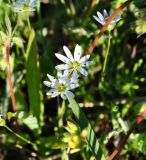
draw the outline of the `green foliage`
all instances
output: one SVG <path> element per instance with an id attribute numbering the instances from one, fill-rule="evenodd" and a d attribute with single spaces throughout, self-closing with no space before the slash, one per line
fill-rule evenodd
<path id="1" fill-rule="evenodd" d="M 39 129 L 40 131 L 39 126 L 37 119 L 37 118 L 32 115 L 26 114 L 26 113 L 22 111 L 20 112 L 15 113 L 11 116 L 18 118 L 18 121 L 19 119 L 20 123 L 24 123 L 27 127 L 30 127 L 28 128 L 34 132 L 34 134 L 38 132 Z"/>
<path id="2" fill-rule="evenodd" d="M 139 134 L 135 134 L 131 135 L 131 137 L 129 141 L 128 148 L 129 151 L 137 153 L 141 153 L 145 155 L 146 155 L 146 133 L 143 133 Z"/>
<path id="3" fill-rule="evenodd" d="M 104 75 L 104 81 L 100 81 L 107 51 L 108 37 L 108 31 L 105 32 L 94 49 L 90 59 L 95 62 L 89 69 L 89 73 L 87 77 L 81 78 L 79 80 L 80 87 L 74 90 L 75 99 L 69 98 L 69 102 L 63 102 L 58 98 L 51 99 L 45 94 L 49 89 L 42 85 L 47 73 L 54 75 L 56 74 L 55 66 L 60 62 L 55 59 L 55 53 L 63 53 L 62 47 L 65 45 L 73 52 L 73 48 L 77 44 L 81 45 L 83 57 L 89 46 L 93 41 L 96 35 L 100 32 L 101 26 L 93 17 L 98 11 L 102 12 L 104 8 L 109 12 L 111 8 L 115 9 L 126 1 L 120 0 L 113 0 L 109 1 L 101 0 L 81 0 L 83 1 L 75 0 L 59 0 L 46 0 L 40 1 L 36 12 L 27 12 L 14 13 L 12 9 L 8 6 L 11 0 L 0 0 L 0 114 L 1 112 L 0 121 L 0 154 L 5 153 L 4 158 L 11 157 L 12 160 L 18 158 L 18 149 L 22 153 L 19 157 L 19 159 L 31 159 L 33 154 L 35 160 L 40 159 L 45 160 L 49 159 L 74 160 L 86 160 L 105 159 L 114 150 L 116 142 L 120 142 L 131 127 L 136 118 L 146 107 L 146 89 L 145 85 L 146 77 L 146 33 L 146 19 L 145 0 L 135 0 L 121 12 L 122 18 L 115 26 L 111 32 L 111 42 Z M 146 128 L 145 119 L 132 132 L 126 144 L 122 149 L 121 154 L 125 160 L 134 159 L 145 160 L 146 154 Z M 16 101 L 17 112 L 12 114 L 12 106 L 10 96 L 10 91 L 7 79 L 7 67 L 5 49 L 5 43 L 10 43 L 10 65 L 11 75 Z M 76 118 L 76 123 L 68 120 Z M 12 153 L 16 154 L 16 158 L 12 158 Z M 88 134 L 86 138 L 86 130 Z M 6 125 L 10 128 L 5 128 Z"/>
<path id="4" fill-rule="evenodd" d="M 72 108 L 72 110 L 78 122 L 80 127 L 82 128 L 80 129 L 84 129 L 87 128 L 88 135 L 87 136 L 87 142 L 88 146 L 92 152 L 95 157 L 98 157 L 98 159 L 102 159 L 104 160 L 105 158 L 103 153 L 102 152 L 101 146 L 100 146 L 98 141 L 92 128 L 85 115 L 80 108 L 80 107 L 75 100 L 69 97 L 68 98 L 69 102 Z"/>
<path id="5" fill-rule="evenodd" d="M 1 116 L 0 118 L 0 127 L 1 127 L 5 126 L 6 122 Z"/>
<path id="6" fill-rule="evenodd" d="M 27 73 L 26 73 L 28 89 L 29 98 L 30 108 L 30 113 L 31 113 L 37 118 L 38 122 L 38 123 L 42 125 L 43 117 L 42 118 L 43 112 L 43 107 L 44 107 L 42 103 L 42 94 L 40 90 L 41 85 L 40 84 L 40 74 L 37 50 L 37 46 L 35 37 L 35 33 L 34 30 L 31 30 L 28 44 L 26 52 L 26 69 Z"/>

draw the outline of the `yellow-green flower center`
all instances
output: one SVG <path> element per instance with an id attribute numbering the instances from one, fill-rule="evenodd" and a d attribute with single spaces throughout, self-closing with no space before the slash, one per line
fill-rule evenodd
<path id="1" fill-rule="evenodd" d="M 30 7 L 28 4 L 24 4 L 23 7 L 24 12 L 25 11 L 29 11 Z"/>
<path id="2" fill-rule="evenodd" d="M 66 89 L 65 85 L 61 84 L 62 85 L 59 85 L 57 89 L 58 89 L 59 92 L 64 92 Z"/>
<path id="3" fill-rule="evenodd" d="M 80 66 L 80 63 L 76 61 L 74 61 L 73 63 L 72 61 L 71 68 L 71 69 L 76 70 L 78 70 Z"/>

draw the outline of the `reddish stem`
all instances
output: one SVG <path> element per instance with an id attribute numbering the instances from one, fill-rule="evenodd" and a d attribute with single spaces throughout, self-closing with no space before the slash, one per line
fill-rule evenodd
<path id="1" fill-rule="evenodd" d="M 11 97 L 12 107 L 13 111 L 16 112 L 16 102 L 13 88 L 11 76 L 10 65 L 10 46 L 8 43 L 5 47 L 6 51 L 6 56 L 7 70 L 8 84 L 9 84 Z"/>
<path id="2" fill-rule="evenodd" d="M 146 114 L 146 107 L 143 112 L 138 116 L 135 122 L 128 132 L 127 134 L 119 144 L 109 157 L 108 160 L 112 160 L 121 150 L 124 145 L 127 141 L 129 137 L 132 132 L 137 126 L 138 125 L 139 125 L 144 118 L 144 117 Z"/>
<path id="3" fill-rule="evenodd" d="M 133 0 L 127 0 L 126 2 L 122 4 L 119 8 L 117 8 L 114 12 L 109 18 L 106 22 L 101 29 L 99 33 L 95 38 L 88 48 L 86 53 L 89 54 L 91 54 L 95 47 L 97 43 L 101 37 L 108 27 L 112 21 L 113 19 L 114 21 L 114 19 L 126 6 L 130 4 Z"/>

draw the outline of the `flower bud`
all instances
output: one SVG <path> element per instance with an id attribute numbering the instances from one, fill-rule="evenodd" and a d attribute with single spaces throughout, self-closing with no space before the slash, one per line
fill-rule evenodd
<path id="1" fill-rule="evenodd" d="M 0 118 L 0 125 L 1 127 L 6 125 L 6 121 L 1 117 Z"/>
<path id="2" fill-rule="evenodd" d="M 74 134 L 75 133 L 79 130 L 78 126 L 76 124 L 71 121 L 67 121 L 67 127 L 64 128 L 69 132 Z"/>
<path id="3" fill-rule="evenodd" d="M 7 115 L 7 119 L 10 121 L 13 116 L 13 113 L 12 112 L 8 112 Z"/>
<path id="4" fill-rule="evenodd" d="M 88 134 L 88 133 L 87 129 L 83 129 L 81 133 L 81 137 L 84 138 L 86 138 Z"/>
<path id="5" fill-rule="evenodd" d="M 94 156 L 92 156 L 91 155 L 90 160 L 96 160 Z"/>
<path id="6" fill-rule="evenodd" d="M 68 143 L 70 141 L 71 137 L 72 136 L 68 133 L 64 133 L 62 140 L 63 142 Z"/>
<path id="7" fill-rule="evenodd" d="M 78 148 L 79 147 L 81 143 L 80 138 L 78 135 L 74 135 L 76 136 L 73 136 L 69 142 L 69 147 L 72 148 Z"/>

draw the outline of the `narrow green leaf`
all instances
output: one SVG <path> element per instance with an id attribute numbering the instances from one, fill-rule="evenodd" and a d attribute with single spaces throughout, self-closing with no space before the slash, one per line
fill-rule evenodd
<path id="1" fill-rule="evenodd" d="M 31 30 L 29 39 L 26 52 L 26 69 L 27 73 L 26 74 L 28 90 L 29 98 L 30 107 L 30 111 L 37 119 L 40 125 L 43 123 L 43 115 L 44 107 L 42 101 L 42 94 L 40 88 L 41 87 L 40 80 L 40 74 L 38 58 L 37 44 L 36 41 L 35 34 L 34 30 Z"/>
<path id="2" fill-rule="evenodd" d="M 70 97 L 68 97 L 69 102 L 71 106 L 73 112 L 78 122 L 80 127 L 81 127 L 81 129 L 87 128 L 88 132 L 87 141 L 89 147 L 91 151 L 96 158 L 96 159 L 101 160 L 105 160 L 105 156 L 103 155 L 102 150 L 97 139 L 95 134 L 92 128 L 90 123 L 88 121 L 84 113 L 80 108 L 80 107 L 75 100 Z"/>

